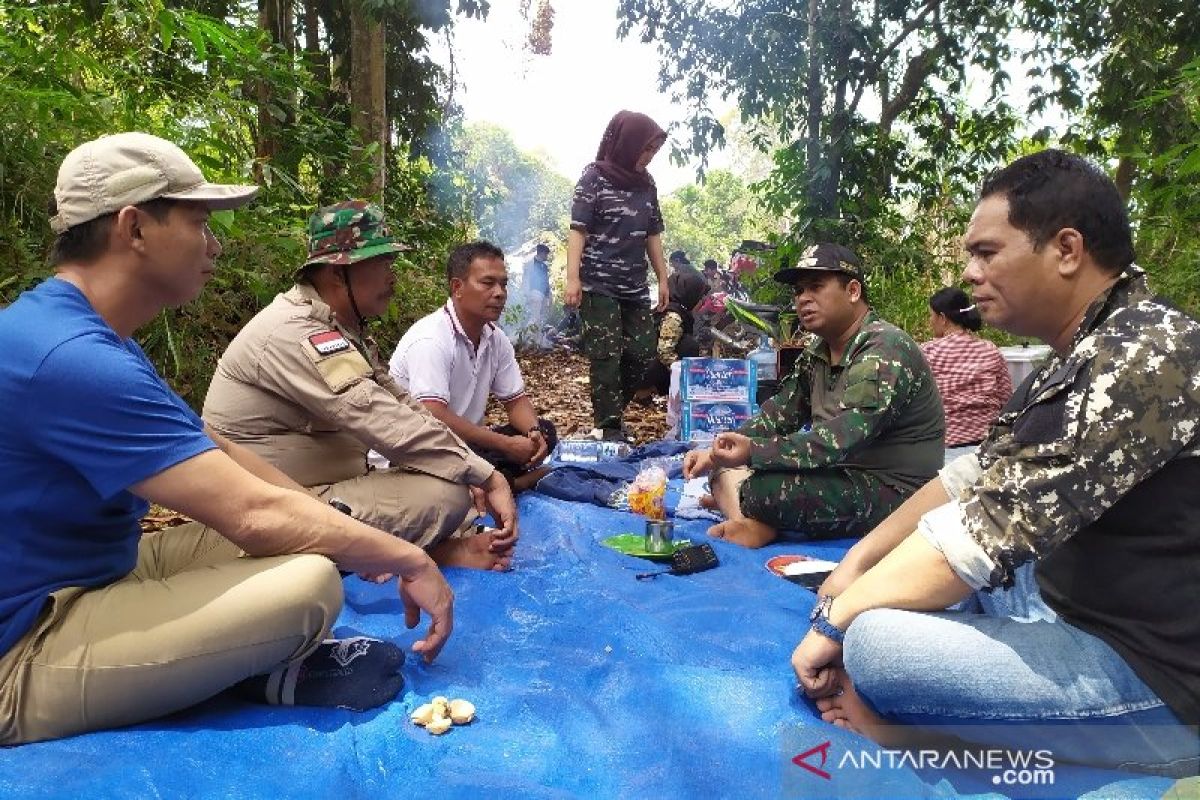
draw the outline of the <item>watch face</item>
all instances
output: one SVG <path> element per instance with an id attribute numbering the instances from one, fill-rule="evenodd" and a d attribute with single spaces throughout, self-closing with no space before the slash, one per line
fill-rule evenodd
<path id="1" fill-rule="evenodd" d="M 810 613 L 810 622 L 814 621 L 824 613 L 832 600 L 827 596 L 820 596 Z"/>

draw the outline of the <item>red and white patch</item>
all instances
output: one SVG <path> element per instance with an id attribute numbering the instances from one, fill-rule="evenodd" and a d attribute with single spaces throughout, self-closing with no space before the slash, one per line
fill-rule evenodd
<path id="1" fill-rule="evenodd" d="M 330 355 L 351 349 L 350 343 L 346 340 L 342 334 L 336 331 L 328 331 L 312 335 L 307 339 L 320 355 Z"/>

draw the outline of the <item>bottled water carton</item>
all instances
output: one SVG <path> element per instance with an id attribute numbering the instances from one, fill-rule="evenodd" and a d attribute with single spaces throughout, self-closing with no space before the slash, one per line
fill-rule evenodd
<path id="1" fill-rule="evenodd" d="M 692 401 L 729 401 L 737 403 L 753 403 L 757 386 L 756 363 L 743 359 L 685 358 L 681 370 L 681 398 L 684 403 Z"/>
<path id="2" fill-rule="evenodd" d="M 711 442 L 718 433 L 735 430 L 754 415 L 756 409 L 752 403 L 744 402 L 717 402 L 693 401 L 684 405 L 680 439 L 684 441 L 699 442 Z"/>

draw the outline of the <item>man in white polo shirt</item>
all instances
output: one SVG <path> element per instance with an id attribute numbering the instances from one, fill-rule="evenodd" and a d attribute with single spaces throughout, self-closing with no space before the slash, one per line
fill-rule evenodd
<path id="1" fill-rule="evenodd" d="M 547 470 L 539 467 L 558 442 L 553 423 L 539 418 L 527 394 L 511 342 L 496 323 L 503 312 L 507 297 L 507 272 L 502 250 L 487 242 L 478 241 L 456 247 L 449 256 L 447 267 L 450 297 L 443 307 L 414 323 L 404 335 L 389 363 L 390 374 L 435 416 L 506 476 L 516 491 L 531 487 Z M 489 394 L 495 395 L 507 411 L 508 425 L 489 427 L 483 425 Z"/>

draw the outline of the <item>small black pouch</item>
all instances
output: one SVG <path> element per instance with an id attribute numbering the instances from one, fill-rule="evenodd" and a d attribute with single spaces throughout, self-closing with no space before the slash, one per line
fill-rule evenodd
<path id="1" fill-rule="evenodd" d="M 715 552 L 708 543 L 677 549 L 672 556 L 672 565 L 671 574 L 685 575 L 707 570 L 718 566 L 719 562 Z"/>

